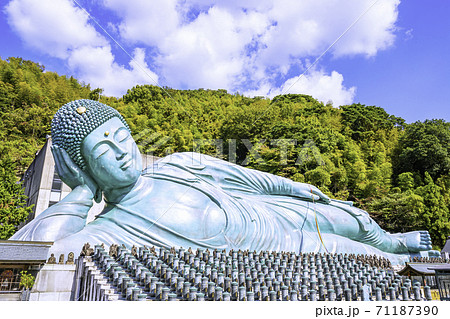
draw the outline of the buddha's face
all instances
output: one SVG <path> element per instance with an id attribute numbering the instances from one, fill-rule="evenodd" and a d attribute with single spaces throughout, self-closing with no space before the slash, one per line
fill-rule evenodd
<path id="1" fill-rule="evenodd" d="M 101 188 L 106 189 L 111 189 L 125 187 L 134 184 L 140 176 L 142 169 L 142 159 L 139 151 L 130 133 L 118 118 L 114 117 L 103 124 L 90 133 L 83 141 L 81 145 L 81 153 L 87 164 L 88 171 Z"/>

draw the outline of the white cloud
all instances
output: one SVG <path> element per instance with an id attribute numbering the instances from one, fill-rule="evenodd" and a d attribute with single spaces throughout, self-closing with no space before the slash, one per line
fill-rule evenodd
<path id="1" fill-rule="evenodd" d="M 395 23 L 398 17 L 398 12 L 397 8 L 401 0 L 380 0 L 361 18 L 336 45 L 333 51 L 336 56 L 362 54 L 369 56 L 374 56 L 378 51 L 383 50 L 389 47 L 394 43 L 396 30 Z M 356 20 L 356 14 L 364 12 L 374 2 L 370 1 L 365 1 L 351 0 L 351 5 L 357 10 L 348 18 Z"/>
<path id="2" fill-rule="evenodd" d="M 255 11 L 244 12 L 241 7 L 236 6 L 232 7 L 227 1 L 227 7 L 204 1 L 186 1 L 183 5 L 174 1 L 148 1 L 132 0 L 131 3 L 117 0 L 105 0 L 104 5 L 110 9 L 115 11 L 122 19 L 119 27 L 120 33 L 124 41 L 137 44 L 144 43 L 156 48 L 159 53 L 155 60 L 167 85 L 179 88 L 194 88 L 199 87 L 235 89 L 241 84 L 249 67 L 255 68 L 251 63 L 257 52 L 249 52 L 248 46 L 256 42 L 256 38 L 261 35 L 270 24 L 266 14 Z"/>
<path id="3" fill-rule="evenodd" d="M 331 101 L 335 107 L 343 105 L 351 104 L 355 95 L 356 91 L 355 87 L 346 88 L 343 84 L 343 75 L 335 71 L 334 71 L 329 75 L 322 71 L 315 70 L 306 75 L 294 77 L 289 79 L 282 85 L 280 89 L 271 90 L 265 93 L 259 94 L 260 95 L 268 95 L 272 97 L 280 94 L 289 93 L 294 93 L 311 95 L 318 100 L 327 103 Z"/>
<path id="4" fill-rule="evenodd" d="M 88 24 L 88 16 L 81 10 L 74 7 L 70 1 L 64 0 L 42 0 L 38 1 L 30 0 L 13 0 L 5 7 L 8 18 L 8 22 L 13 29 L 21 36 L 25 43 L 42 51 L 43 52 L 59 58 L 66 58 L 70 55 L 70 51 L 80 46 L 87 45 L 104 45 L 108 43 L 102 36 L 98 35 L 94 28 Z"/>
<path id="5" fill-rule="evenodd" d="M 135 49 L 133 55 L 133 61 L 131 61 L 128 68 L 119 65 L 114 61 L 114 57 L 109 46 L 99 47 L 84 46 L 74 50 L 68 60 L 69 66 L 79 74 L 86 82 L 90 83 L 92 87 L 99 87 L 104 88 L 104 95 L 121 96 L 129 89 L 138 84 L 153 84 L 158 81 L 158 76 L 149 69 L 145 61 L 145 51 L 140 48 Z"/>
<path id="6" fill-rule="evenodd" d="M 102 5 L 115 13 L 120 22 L 105 21 L 109 29 L 117 31 L 123 43 L 144 48 L 152 54 L 151 59 L 165 85 L 177 88 L 224 88 L 231 91 L 252 92 L 256 93 L 282 91 L 281 87 L 294 79 L 296 74 L 303 72 L 308 61 L 316 58 L 373 4 L 375 0 L 344 0 L 340 1 L 318 0 L 252 0 L 246 1 L 178 0 L 103 0 Z M 12 0 L 7 8 L 9 22 L 26 43 L 50 55 L 66 59 L 71 67 L 82 75 L 82 79 L 104 88 L 110 94 L 117 94 L 133 84 L 146 81 L 136 67 L 118 65 L 105 38 L 99 34 L 89 22 L 88 17 L 68 0 Z M 336 58 L 355 55 L 372 56 L 392 45 L 395 39 L 397 10 L 400 0 L 379 0 L 328 52 Z M 335 104 L 350 103 L 354 95 L 354 88 L 343 87 L 343 75 L 327 69 L 327 71 L 315 71 L 299 81 L 293 88 L 299 92 L 309 92 L 320 99 L 326 95 L 319 85 L 326 87 Z M 157 78 L 145 63 L 144 50 L 136 53 L 151 76 Z M 121 75 L 125 80 L 118 83 L 108 76 Z M 300 84 L 306 86 L 302 90 Z M 151 83 L 147 76 L 147 83 Z"/>
<path id="7" fill-rule="evenodd" d="M 19 34 L 26 44 L 54 57 L 65 59 L 72 70 L 77 73 L 78 77 L 92 86 L 103 88 L 105 94 L 110 95 L 121 96 L 128 89 L 137 84 L 149 83 L 154 84 L 152 80 L 158 81 L 157 75 L 150 70 L 145 62 L 145 51 L 138 48 L 134 50 L 134 59 L 127 68 L 116 63 L 109 42 L 95 30 L 93 26 L 89 24 L 89 17 L 84 11 L 75 7 L 71 1 L 63 0 L 42 0 L 38 1 L 28 0 L 13 0 L 5 8 L 9 23 L 15 31 Z"/>
<path id="8" fill-rule="evenodd" d="M 261 56 L 261 63 L 265 65 L 272 65 L 281 69 L 286 69 L 295 60 L 310 56 L 317 56 L 321 54 L 375 2 L 371 0 L 321 1 L 314 0 L 306 1 L 286 0 L 274 2 L 273 8 L 267 14 L 276 24 L 269 32 L 265 33 L 262 41 L 266 47 Z M 330 52 L 337 56 L 361 54 L 371 56 L 391 45 L 394 39 L 394 24 L 397 18 L 397 7 L 400 0 L 380 0 L 364 14 L 356 24 L 331 48 Z"/>
<path id="9" fill-rule="evenodd" d="M 170 36 L 162 40 L 159 49 L 161 54 L 157 60 L 162 70 L 162 74 L 170 85 L 177 87 L 183 86 L 188 87 L 221 88 L 233 89 L 239 85 L 239 79 L 247 69 L 254 53 L 246 52 L 246 46 L 251 43 L 253 38 L 263 31 L 267 25 L 265 16 L 255 12 L 247 14 L 243 13 L 232 15 L 227 11 L 213 7 L 206 13 L 201 13 L 196 20 L 180 28 Z"/>
<path id="10" fill-rule="evenodd" d="M 411 29 L 406 30 L 404 34 L 404 40 L 407 41 L 411 40 L 414 37 L 413 32 L 414 31 L 411 27 Z"/>
<path id="11" fill-rule="evenodd" d="M 177 0 L 129 0 L 125 1 L 121 0 L 103 0 L 104 5 L 110 9 L 115 11 L 119 17 L 123 19 L 119 26 L 119 30 L 123 38 L 133 43 L 140 43 L 152 46 L 160 44 L 161 39 L 171 34 L 178 26 L 180 22 L 177 10 Z"/>
<path id="12" fill-rule="evenodd" d="M 187 0 L 183 2 L 155 0 L 151 1 L 133 0 L 130 5 L 118 0 L 105 0 L 105 5 L 116 12 L 122 19 L 120 26 L 121 35 L 124 40 L 136 43 L 145 43 L 156 47 L 159 53 L 156 60 L 161 70 L 161 75 L 169 86 L 180 88 L 205 87 L 212 88 L 225 88 L 231 90 L 250 88 L 260 91 L 260 87 L 267 84 L 267 78 L 282 78 L 288 76 L 293 67 L 303 66 L 306 58 L 317 57 L 373 4 L 373 0 L 351 0 L 341 1 L 307 0 L 302 1 L 292 0 L 228 1 L 220 2 L 208 0 Z M 330 51 L 336 57 L 359 54 L 371 56 L 391 45 L 395 38 L 395 25 L 399 0 L 380 0 L 350 29 Z M 269 81 L 275 86 L 281 85 L 274 80 Z"/>

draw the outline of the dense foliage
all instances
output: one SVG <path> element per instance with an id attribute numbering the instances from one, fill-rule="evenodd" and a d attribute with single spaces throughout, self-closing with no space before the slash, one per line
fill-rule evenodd
<path id="1" fill-rule="evenodd" d="M 246 166 L 315 185 L 332 197 L 352 201 L 369 212 L 385 229 L 392 232 L 428 229 L 436 246 L 442 246 L 450 232 L 449 212 L 450 202 L 450 124 L 442 120 L 430 120 L 408 124 L 402 119 L 389 114 L 379 107 L 356 104 L 336 108 L 322 103 L 307 95 L 289 94 L 269 99 L 258 97 L 250 98 L 237 94 L 229 94 L 224 90 L 177 90 L 146 85 L 133 87 L 121 99 L 101 96 L 101 89 L 94 90 L 74 79 L 48 72 L 40 65 L 17 58 L 0 61 L 0 92 L 1 142 L 17 164 L 16 176 L 20 176 L 33 159 L 34 153 L 45 143 L 45 135 L 49 134 L 51 117 L 61 104 L 80 98 L 93 98 L 116 108 L 123 114 L 130 126 L 141 151 L 158 156 L 181 151 L 197 151 L 220 157 Z"/>
<path id="2" fill-rule="evenodd" d="M 35 282 L 35 280 L 34 276 L 30 274 L 26 271 L 21 271 L 20 274 L 20 281 L 19 286 L 24 288 L 25 289 L 31 289 L 33 286 Z"/>
<path id="3" fill-rule="evenodd" d="M 15 175 L 15 165 L 11 159 L 6 149 L 0 147 L 0 240 L 7 239 L 13 235 L 16 231 L 16 226 L 23 222 L 25 222 L 32 209 L 31 207 L 26 207 L 26 198 L 21 184 L 17 182 L 17 179 Z"/>

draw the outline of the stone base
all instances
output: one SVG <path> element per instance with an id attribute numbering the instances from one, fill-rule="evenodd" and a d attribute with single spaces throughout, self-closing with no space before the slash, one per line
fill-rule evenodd
<path id="1" fill-rule="evenodd" d="M 0 301 L 20 301 L 21 299 L 21 293 L 19 292 L 17 293 L 1 293 L 0 296 Z"/>
<path id="2" fill-rule="evenodd" d="M 67 301 L 72 300 L 74 279 L 76 266 L 75 265 L 61 264 L 45 264 L 38 274 L 34 285 L 30 295 L 30 301 Z"/>
<path id="3" fill-rule="evenodd" d="M 71 299 L 72 292 L 36 292 L 30 294 L 30 298 L 29 301 L 70 301 Z"/>

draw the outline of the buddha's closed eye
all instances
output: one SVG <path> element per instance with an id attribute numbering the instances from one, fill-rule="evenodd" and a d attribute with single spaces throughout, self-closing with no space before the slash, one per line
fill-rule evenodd
<path id="1" fill-rule="evenodd" d="M 115 136 L 115 140 L 120 143 L 127 141 L 131 136 L 128 130 L 124 128 L 121 128 L 116 132 Z"/>
<path id="2" fill-rule="evenodd" d="M 94 149 L 92 154 L 93 158 L 97 159 L 106 154 L 110 149 L 110 147 L 106 144 L 100 144 L 99 146 Z"/>

